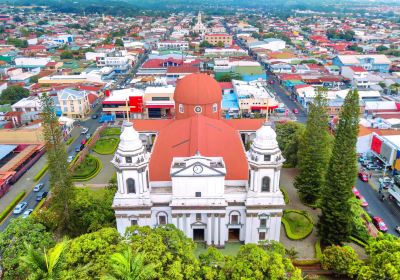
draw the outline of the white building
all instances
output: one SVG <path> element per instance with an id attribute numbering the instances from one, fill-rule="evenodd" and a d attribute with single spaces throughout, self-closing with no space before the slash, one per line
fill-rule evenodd
<path id="1" fill-rule="evenodd" d="M 211 245 L 223 247 L 227 241 L 240 241 L 246 243 L 256 243 L 261 240 L 279 240 L 282 211 L 284 204 L 283 196 L 279 189 L 280 171 L 284 160 L 279 149 L 274 130 L 267 124 L 258 129 L 249 152 L 245 152 L 239 132 L 220 118 L 221 89 L 216 81 L 204 74 L 192 74 L 178 81 L 174 97 L 177 109 L 176 119 L 172 121 L 158 121 L 165 126 L 158 131 L 152 150 L 148 151 L 141 140 L 149 136 L 139 134 L 130 122 L 125 122 L 118 149 L 112 161 L 117 171 L 118 190 L 114 198 L 113 207 L 116 215 L 118 231 L 123 234 L 128 226 L 134 225 L 155 227 L 169 223 L 173 224 L 190 238 Z M 144 127 L 148 120 L 135 121 L 135 126 Z M 158 129 L 153 126 L 145 130 L 153 131 Z M 187 90 L 191 90 L 191 96 L 187 95 Z"/>
<path id="2" fill-rule="evenodd" d="M 193 31 L 200 34 L 205 34 L 207 32 L 207 28 L 206 27 L 202 22 L 201 16 L 201 12 L 199 12 L 197 18 L 197 22 L 193 28 Z"/>
<path id="3" fill-rule="evenodd" d="M 189 42 L 185 41 L 179 41 L 169 40 L 167 41 L 162 41 L 157 43 L 157 49 L 160 50 L 172 50 L 170 49 L 177 50 L 188 50 L 189 48 Z"/>
<path id="4" fill-rule="evenodd" d="M 257 41 L 249 44 L 249 48 L 252 49 L 256 49 L 254 48 L 260 49 L 264 49 L 272 51 L 277 51 L 285 49 L 286 45 L 286 42 L 280 39 L 270 38 L 269 38 L 262 41 Z"/>
<path id="5" fill-rule="evenodd" d="M 36 67 L 41 67 L 41 68 L 45 67 L 46 64 L 51 61 L 51 58 L 47 57 L 19 57 L 15 58 L 15 65 L 19 67 L 29 67 L 27 68 Z"/>

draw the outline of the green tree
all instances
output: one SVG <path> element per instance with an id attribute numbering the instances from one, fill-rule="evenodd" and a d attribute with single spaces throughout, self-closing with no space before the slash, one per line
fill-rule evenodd
<path id="1" fill-rule="evenodd" d="M 38 83 L 39 76 L 37 75 L 33 76 L 32 76 L 29 81 L 31 83 Z"/>
<path id="2" fill-rule="evenodd" d="M 229 72 L 229 73 L 224 74 L 220 77 L 218 79 L 219 82 L 231 82 L 233 80 L 241 80 L 243 79 L 241 75 L 238 73 L 233 72 Z"/>
<path id="3" fill-rule="evenodd" d="M 45 248 L 43 248 L 43 253 L 36 250 L 30 245 L 26 244 L 27 255 L 21 258 L 22 262 L 28 267 L 30 272 L 28 278 L 28 279 L 33 280 L 58 280 L 65 279 L 61 276 L 63 259 L 63 255 L 67 246 L 67 241 L 63 241 L 59 243 L 53 248 L 47 252 Z"/>
<path id="4" fill-rule="evenodd" d="M 108 280 L 144 280 L 155 279 L 156 274 L 154 268 L 154 264 L 144 264 L 145 260 L 145 254 L 137 254 L 134 256 L 130 247 L 126 247 L 121 253 L 116 253 L 112 255 L 110 259 L 111 265 L 111 271 L 105 276 L 101 279 Z"/>
<path id="5" fill-rule="evenodd" d="M 328 116 L 326 110 L 327 106 L 326 93 L 325 91 L 318 91 L 313 101 L 309 106 L 309 112 L 305 131 L 299 145 L 298 156 L 298 162 L 299 174 L 295 179 L 294 185 L 298 190 L 301 200 L 308 204 L 315 204 L 320 197 L 321 189 L 325 182 L 325 176 L 329 160 L 330 152 L 330 137 L 328 129 Z"/>
<path id="6" fill-rule="evenodd" d="M 164 226 L 155 228 L 134 226 L 127 229 L 125 236 L 133 250 L 138 253 L 143 253 L 146 255 L 145 264 L 155 264 L 155 269 L 157 274 L 156 278 L 169 279 L 195 279 L 200 270 L 199 263 L 193 253 L 195 247 L 195 243 L 191 239 L 187 238 L 183 232 L 177 229 L 171 224 Z"/>
<path id="7" fill-rule="evenodd" d="M 20 86 L 12 85 L 13 86 L 9 86 L 4 90 L 3 90 L 0 96 L 0 104 L 13 104 L 24 98 L 29 96 L 29 90 Z"/>
<path id="8" fill-rule="evenodd" d="M 255 244 L 246 244 L 241 247 L 237 255 L 233 258 L 228 259 L 225 268 L 225 274 L 228 279 L 271 279 L 269 280 L 288 279 L 293 280 L 302 279 L 300 270 L 295 268 L 289 259 L 285 258 L 277 252 L 264 250 Z"/>
<path id="9" fill-rule="evenodd" d="M 285 159 L 285 166 L 292 167 L 296 167 L 298 163 L 298 158 L 297 156 L 298 152 L 298 148 L 305 130 L 305 126 L 302 124 L 297 122 L 293 122 L 289 121 L 289 122 L 280 123 L 276 123 L 276 127 L 277 139 L 279 146 Z"/>
<path id="10" fill-rule="evenodd" d="M 224 47 L 224 43 L 222 41 L 218 41 L 217 45 L 216 46 L 220 48 L 223 48 Z"/>
<path id="11" fill-rule="evenodd" d="M 359 96 L 357 90 L 349 91 L 346 97 L 341 111 L 339 115 L 339 123 L 337 128 L 331 157 L 326 175 L 327 179 L 322 191 L 322 196 L 320 205 L 321 211 L 318 226 L 318 232 L 324 244 L 340 244 L 348 240 L 352 230 L 351 198 L 353 197 L 352 188 L 355 184 L 357 173 L 357 161 L 356 148 L 359 126 Z"/>
<path id="12" fill-rule="evenodd" d="M 353 248 L 349 246 L 343 246 L 343 247 L 335 245 L 336 246 L 331 246 L 326 248 L 323 253 L 321 260 L 321 264 L 323 269 L 333 271 L 334 274 L 338 276 L 348 276 L 353 277 L 357 274 L 359 269 L 362 264 Z"/>
<path id="13" fill-rule="evenodd" d="M 10 44 L 18 48 L 26 48 L 28 47 L 28 43 L 27 40 L 23 40 L 16 38 L 8 38 L 7 40 L 7 44 Z"/>
<path id="14" fill-rule="evenodd" d="M 213 247 L 209 247 L 206 253 L 200 254 L 199 258 L 200 264 L 200 270 L 201 268 L 200 274 L 202 279 L 211 280 L 225 280 L 226 278 L 224 270 L 225 268 L 225 258 L 220 251 Z"/>
<path id="15" fill-rule="evenodd" d="M 40 98 L 42 110 L 43 124 L 43 135 L 46 145 L 48 163 L 49 167 L 48 167 L 50 178 L 50 189 L 52 193 L 51 200 L 51 210 L 57 217 L 57 226 L 59 233 L 68 232 L 71 219 L 71 212 L 70 205 L 74 198 L 74 194 L 71 176 L 71 174 L 68 170 L 67 154 L 62 135 L 61 126 L 59 125 L 58 118 L 55 113 L 53 99 L 45 93 Z"/>
<path id="16" fill-rule="evenodd" d="M 63 59 L 72 59 L 73 57 L 73 53 L 70 51 L 63 51 L 62 53 L 61 51 L 60 58 Z"/>
<path id="17" fill-rule="evenodd" d="M 118 38 L 115 40 L 115 45 L 117 46 L 124 47 L 124 43 L 123 43 L 122 39 Z"/>
<path id="18" fill-rule="evenodd" d="M 209 42 L 205 40 L 206 41 L 201 42 L 199 46 L 202 48 L 208 48 L 213 47 L 213 45 L 209 43 Z"/>
<path id="19" fill-rule="evenodd" d="M 379 45 L 381 46 L 377 46 L 376 49 L 377 52 L 383 52 L 388 50 L 389 48 L 383 45 Z"/>
<path id="20" fill-rule="evenodd" d="M 26 249 L 25 244 L 29 244 L 32 248 L 36 249 L 49 248 L 53 246 L 55 242 L 51 233 L 48 232 L 44 226 L 30 217 L 26 219 L 19 218 L 11 220 L 10 224 L 4 230 L 0 232 L 0 266 L 3 271 L 3 279 L 5 280 L 24 279 L 28 269 L 20 263 L 20 257 L 26 255 Z"/>
<path id="21" fill-rule="evenodd" d="M 390 86 L 390 90 L 393 91 L 398 95 L 400 91 L 400 85 L 399 83 L 395 83 L 391 85 Z"/>

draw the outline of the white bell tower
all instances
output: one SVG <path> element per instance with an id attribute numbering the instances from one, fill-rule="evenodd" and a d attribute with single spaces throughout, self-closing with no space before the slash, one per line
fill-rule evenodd
<path id="1" fill-rule="evenodd" d="M 256 243 L 262 240 L 279 240 L 281 216 L 282 216 L 282 210 L 285 204 L 282 193 L 279 188 L 280 176 L 280 172 L 284 161 L 276 139 L 276 134 L 270 123 L 266 122 L 261 128 L 256 131 L 256 137 L 253 142 L 247 155 L 249 166 L 249 178 L 247 191 L 246 208 L 246 243 Z"/>

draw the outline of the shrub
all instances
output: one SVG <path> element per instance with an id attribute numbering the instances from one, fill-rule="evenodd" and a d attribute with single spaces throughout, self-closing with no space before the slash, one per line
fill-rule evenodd
<path id="1" fill-rule="evenodd" d="M 316 258 L 320 260 L 322 257 L 321 241 L 321 240 L 322 239 L 318 238 L 315 244 L 315 248 Z"/>
<path id="2" fill-rule="evenodd" d="M 349 246 L 330 246 L 325 249 L 321 259 L 321 265 L 323 269 L 327 270 L 331 270 L 336 275 L 346 275 L 351 277 L 357 275 L 357 273 L 362 264 L 354 250 L 354 249 Z"/>
<path id="3" fill-rule="evenodd" d="M 18 203 L 22 200 L 25 195 L 25 191 L 21 191 L 23 192 L 20 192 L 0 214 L 0 222 L 2 222 L 8 215 Z"/>
<path id="4" fill-rule="evenodd" d="M 44 203 L 46 200 L 47 199 L 42 199 L 35 207 L 33 213 L 31 214 L 34 214 L 38 212 L 42 207 Z"/>
<path id="5" fill-rule="evenodd" d="M 66 146 L 67 145 L 73 144 L 71 143 L 76 139 L 74 137 L 70 137 L 66 142 Z"/>
<path id="6" fill-rule="evenodd" d="M 288 238 L 294 240 L 298 240 L 306 238 L 312 232 L 313 228 L 313 222 L 312 218 L 306 211 L 292 210 L 285 210 L 282 219 L 282 224 L 283 224 Z"/>
<path id="7" fill-rule="evenodd" d="M 35 175 L 33 179 L 35 183 L 36 182 L 39 181 L 43 175 L 44 175 L 48 168 L 48 164 L 46 163 L 44 167 L 43 165 L 43 168 Z"/>
<path id="8" fill-rule="evenodd" d="M 350 240 L 356 244 L 364 248 L 367 246 L 367 242 L 364 241 L 354 236 L 350 236 Z"/>
<path id="9" fill-rule="evenodd" d="M 280 187 L 280 189 L 282 193 L 284 198 L 285 204 L 289 204 L 290 200 L 287 192 L 286 189 L 285 189 L 282 187 Z"/>
<path id="10" fill-rule="evenodd" d="M 74 181 L 87 181 L 95 177 L 99 173 L 102 168 L 102 164 L 100 160 L 96 157 L 94 156 L 88 155 L 77 167 L 74 172 L 74 174 L 72 178 Z"/>
<path id="11" fill-rule="evenodd" d="M 309 259 L 305 260 L 294 260 L 291 262 L 295 265 L 305 266 L 309 265 L 312 266 L 310 265 L 315 265 L 320 263 L 320 260 L 318 259 Z"/>
<path id="12" fill-rule="evenodd" d="M 92 150 L 99 154 L 113 154 L 119 143 L 119 139 L 118 138 L 110 137 L 108 138 L 102 138 L 98 140 Z"/>

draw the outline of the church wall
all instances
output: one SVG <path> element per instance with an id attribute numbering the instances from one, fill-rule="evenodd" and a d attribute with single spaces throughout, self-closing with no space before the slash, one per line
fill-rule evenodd
<path id="1" fill-rule="evenodd" d="M 223 176 L 219 177 L 176 177 L 172 178 L 172 183 L 173 197 L 194 198 L 196 192 L 201 192 L 201 197 L 222 197 L 224 193 L 224 177 Z"/>

